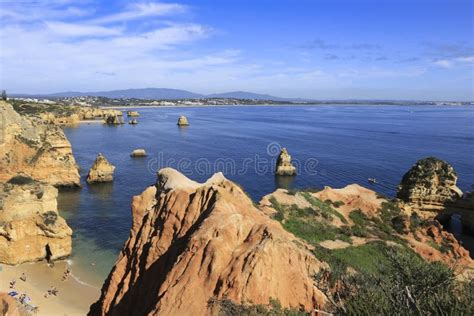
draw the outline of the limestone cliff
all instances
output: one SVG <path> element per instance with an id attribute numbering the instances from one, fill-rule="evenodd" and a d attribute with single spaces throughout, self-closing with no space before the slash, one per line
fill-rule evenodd
<path id="1" fill-rule="evenodd" d="M 310 311 L 323 305 L 327 299 L 315 285 L 314 275 L 326 265 L 315 258 L 305 244 L 283 229 L 281 225 L 256 208 L 240 187 L 228 180 L 221 174 L 216 174 L 202 185 L 190 180 L 175 170 L 167 168 L 159 171 L 157 184 L 148 188 L 140 195 L 133 198 L 132 207 L 133 224 L 130 236 L 103 287 L 100 300 L 91 307 L 90 315 L 206 315 L 215 312 L 209 303 L 211 299 L 227 299 L 238 304 L 269 304 L 271 299 L 279 301 L 282 306 Z"/>
<path id="2" fill-rule="evenodd" d="M 418 161 L 403 177 L 398 188 L 397 197 L 406 202 L 416 209 L 431 211 L 440 210 L 444 208 L 446 203 L 453 202 L 459 199 L 462 195 L 462 191 L 456 186 L 457 180 L 457 175 L 453 167 L 446 162 L 436 158 L 430 157 Z"/>
<path id="3" fill-rule="evenodd" d="M 0 263 L 17 264 L 44 259 L 53 260 L 71 255 L 72 231 L 63 218 L 58 215 L 56 199 L 59 191 L 53 186 L 35 181 L 26 175 L 19 175 L 4 183 L 0 183 Z"/>
<path id="4" fill-rule="evenodd" d="M 52 125 L 46 124 L 40 119 L 30 118 L 18 115 L 10 104 L 0 101 L 0 171 L 0 182 L 4 182 L 20 172 L 24 173 L 37 180 L 42 181 L 55 186 L 80 186 L 80 178 L 77 166 L 72 151 L 71 146 L 60 127 Z"/>

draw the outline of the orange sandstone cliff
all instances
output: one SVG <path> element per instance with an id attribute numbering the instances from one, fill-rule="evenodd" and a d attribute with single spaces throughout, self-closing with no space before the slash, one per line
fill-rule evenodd
<path id="1" fill-rule="evenodd" d="M 228 180 L 220 172 L 202 184 L 196 183 L 173 169 L 166 168 L 159 171 L 156 185 L 148 187 L 141 195 L 134 197 L 132 205 L 133 225 L 130 236 L 103 287 L 100 300 L 91 306 L 90 315 L 205 315 L 214 313 L 209 302 L 213 299 L 227 299 L 237 304 L 269 304 L 271 300 L 279 301 L 282 306 L 309 311 L 323 306 L 327 298 L 315 285 L 313 276 L 327 265 L 315 259 L 305 244 L 283 229 L 280 224 L 255 207 L 250 199 L 239 186 Z"/>

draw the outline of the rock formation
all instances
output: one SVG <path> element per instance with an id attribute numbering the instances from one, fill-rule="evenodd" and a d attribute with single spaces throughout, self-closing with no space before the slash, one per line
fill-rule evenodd
<path id="1" fill-rule="evenodd" d="M 138 124 L 138 120 L 134 119 L 133 119 L 129 121 L 129 124 L 134 125 Z"/>
<path id="2" fill-rule="evenodd" d="M 87 178 L 87 182 L 90 183 L 105 182 L 109 182 L 113 181 L 113 175 L 115 168 L 100 152 L 95 160 L 95 161 L 88 174 Z"/>
<path id="3" fill-rule="evenodd" d="M 111 115 L 106 116 L 105 121 L 106 124 L 111 125 L 119 125 L 124 124 L 124 119 L 120 116 L 113 114 Z"/>
<path id="4" fill-rule="evenodd" d="M 29 314 L 21 304 L 20 304 L 16 300 L 6 293 L 1 293 L 0 291 L 0 315 L 7 316 L 29 316 Z"/>
<path id="5" fill-rule="evenodd" d="M 296 169 L 291 162 L 291 157 L 288 152 L 286 148 L 282 148 L 276 163 L 276 169 L 275 171 L 276 175 L 284 176 L 288 176 L 295 175 L 296 173 Z"/>
<path id="6" fill-rule="evenodd" d="M 103 287 L 100 300 L 91 307 L 90 315 L 211 315 L 210 299 L 227 299 L 237 304 L 269 304 L 271 299 L 279 301 L 282 306 L 309 311 L 324 305 L 326 298 L 315 285 L 314 275 L 325 265 L 314 257 L 305 244 L 283 229 L 280 224 L 256 208 L 240 187 L 227 179 L 219 172 L 202 185 L 192 181 L 173 169 L 166 168 L 159 171 L 157 184 L 148 188 L 140 195 L 134 197 L 132 205 L 133 224 L 130 236 Z"/>
<path id="7" fill-rule="evenodd" d="M 131 153 L 131 157 L 146 157 L 147 155 L 145 149 L 136 149 Z"/>
<path id="8" fill-rule="evenodd" d="M 140 115 L 138 111 L 127 111 L 127 115 L 130 117 L 139 117 Z"/>
<path id="9" fill-rule="evenodd" d="M 68 256 L 71 252 L 71 239 L 72 231 L 63 218 L 58 215 L 56 199 L 59 191 L 53 186 L 35 181 L 26 175 L 19 175 L 4 183 L 0 183 L 0 262 L 15 265 L 20 263 L 40 260 L 44 259 L 53 260 Z"/>
<path id="10" fill-rule="evenodd" d="M 0 182 L 4 182 L 20 172 L 24 173 L 36 180 L 42 181 L 57 186 L 80 186 L 80 178 L 77 166 L 72 151 L 71 146 L 60 127 L 46 124 L 41 119 L 29 118 L 20 115 L 15 111 L 11 105 L 6 102 L 0 101 L 0 176 Z"/>
<path id="11" fill-rule="evenodd" d="M 178 121 L 177 125 L 180 126 L 189 126 L 189 124 L 188 120 L 186 116 L 180 116 L 178 120 Z"/>
<path id="12" fill-rule="evenodd" d="M 443 209 L 446 203 L 456 201 L 462 196 L 462 192 L 456 185 L 457 179 L 457 175 L 453 167 L 446 162 L 436 158 L 430 157 L 418 161 L 403 177 L 398 188 L 397 197 L 415 208 L 431 211 Z"/>

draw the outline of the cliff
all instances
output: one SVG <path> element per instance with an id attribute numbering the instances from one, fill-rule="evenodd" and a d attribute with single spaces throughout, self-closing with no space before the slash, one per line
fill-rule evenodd
<path id="1" fill-rule="evenodd" d="M 58 215 L 57 208 L 57 200 L 58 190 L 53 186 L 35 181 L 25 175 L 19 175 L 4 183 L 0 183 L 0 262 L 15 265 L 20 263 L 40 260 L 44 259 L 53 260 L 68 256 L 71 252 L 71 239 L 72 231 L 63 218 Z"/>
<path id="2" fill-rule="evenodd" d="M 237 304 L 269 304 L 271 300 L 276 300 L 283 306 L 309 311 L 324 305 L 326 298 L 316 286 L 313 277 L 325 265 L 315 258 L 305 244 L 283 229 L 281 225 L 256 208 L 240 187 L 228 180 L 221 174 L 217 174 L 202 184 L 192 181 L 173 169 L 164 169 L 159 172 L 156 185 L 149 187 L 139 196 L 134 197 L 132 205 L 133 224 L 130 236 L 103 287 L 100 300 L 91 307 L 90 315 L 203 315 L 217 312 L 209 301 L 228 299 Z"/>
<path id="3" fill-rule="evenodd" d="M 80 186 L 80 178 L 77 166 L 72 152 L 71 145 L 65 136 L 61 128 L 54 125 L 46 124 L 41 119 L 28 118 L 17 113 L 10 104 L 0 101 L 0 168 L 2 171 L 0 174 L 0 182 L 4 182 L 21 172 L 26 174 L 35 179 L 56 186 Z"/>
<path id="4" fill-rule="evenodd" d="M 433 157 L 418 160 L 412 167 L 403 177 L 398 188 L 397 197 L 417 209 L 431 211 L 442 210 L 447 203 L 456 201 L 462 197 L 462 191 L 456 185 L 458 177 L 454 169 L 451 165 L 444 161 Z"/>

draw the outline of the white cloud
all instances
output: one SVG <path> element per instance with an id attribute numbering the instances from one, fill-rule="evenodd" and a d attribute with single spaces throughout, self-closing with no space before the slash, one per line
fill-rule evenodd
<path id="1" fill-rule="evenodd" d="M 63 36 L 78 37 L 90 37 L 111 36 L 120 35 L 122 32 L 122 30 L 118 28 L 112 28 L 100 26 L 92 25 L 81 24 L 67 23 L 55 21 L 51 21 L 45 23 L 49 30 L 56 34 Z"/>
<path id="2" fill-rule="evenodd" d="M 444 59 L 436 60 L 432 63 L 437 66 L 444 68 L 452 68 L 457 66 L 466 65 L 466 64 L 472 66 L 473 63 L 474 65 L 474 56 L 462 56 L 464 57 L 460 57 L 449 59 Z"/>
<path id="3" fill-rule="evenodd" d="M 123 12 L 94 19 L 89 22 L 93 23 L 102 24 L 127 21 L 145 17 L 158 16 L 162 16 L 174 14 L 181 13 L 185 12 L 186 7 L 182 5 L 174 3 L 137 3 L 130 6 L 128 10 Z"/>

